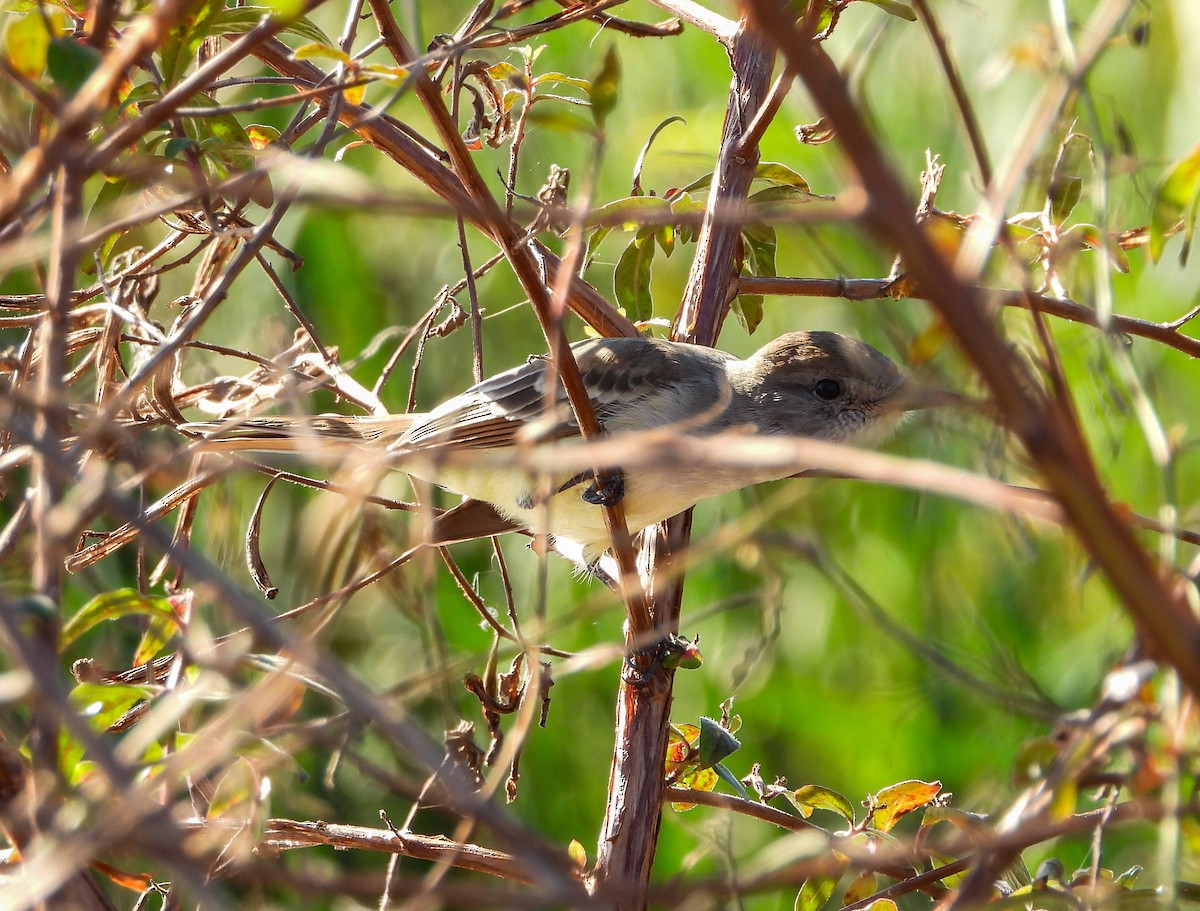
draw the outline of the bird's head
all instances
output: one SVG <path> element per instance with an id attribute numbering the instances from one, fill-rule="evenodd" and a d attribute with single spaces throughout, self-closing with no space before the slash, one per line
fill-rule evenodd
<path id="1" fill-rule="evenodd" d="M 948 402 L 948 393 L 925 389 L 905 378 L 889 358 L 862 341 L 829 331 L 803 331 L 784 334 L 759 350 L 747 362 L 756 386 L 755 396 L 769 408 L 771 419 L 763 431 L 816 438 L 837 442 L 873 442 L 884 437 L 907 411 Z"/>

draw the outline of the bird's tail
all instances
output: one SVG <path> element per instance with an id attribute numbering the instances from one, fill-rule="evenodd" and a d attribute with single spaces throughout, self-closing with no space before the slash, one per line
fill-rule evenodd
<path id="1" fill-rule="evenodd" d="M 347 447 L 379 452 L 400 438 L 420 416 L 412 414 L 391 415 L 374 417 L 350 417 L 332 414 L 303 417 L 279 416 L 184 423 L 176 426 L 178 430 L 201 441 L 202 448 L 219 451 L 299 451 L 311 453 L 325 448 L 336 449 Z"/>

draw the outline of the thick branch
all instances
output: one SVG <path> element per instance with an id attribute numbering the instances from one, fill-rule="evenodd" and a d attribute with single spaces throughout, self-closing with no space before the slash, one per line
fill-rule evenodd
<path id="1" fill-rule="evenodd" d="M 733 75 L 721 145 L 688 286 L 673 329 L 674 339 L 708 345 L 714 344 L 736 289 L 735 263 L 740 242 L 740 219 L 758 160 L 757 143 L 746 143 L 746 133 L 768 96 L 773 57 L 762 37 L 741 25 L 732 41 L 731 52 Z M 672 699 L 673 671 L 662 669 L 642 686 L 623 680 L 618 693 L 617 732 L 605 817 L 600 836 L 591 887 L 615 896 L 621 908 L 643 908 L 659 834 L 664 787 L 663 768 Z M 665 633 L 677 632 L 684 576 L 670 565 L 686 548 L 691 534 L 691 510 L 648 534 L 642 558 L 657 628 Z M 672 12 L 680 13 L 680 4 L 671 4 Z"/>

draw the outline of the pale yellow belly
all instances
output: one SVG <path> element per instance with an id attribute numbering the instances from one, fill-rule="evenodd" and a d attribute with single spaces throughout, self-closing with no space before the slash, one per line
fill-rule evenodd
<path id="1" fill-rule="evenodd" d="M 462 495 L 490 503 L 507 518 L 536 533 L 554 535 L 556 548 L 570 558 L 586 563 L 593 563 L 611 544 L 601 507 L 583 500 L 582 495 L 590 482 L 580 483 L 539 502 L 537 478 L 509 470 L 481 468 L 462 469 L 443 466 L 435 471 L 418 469 L 410 473 Z M 626 475 L 623 502 L 629 533 L 635 533 L 681 512 L 702 499 L 726 493 L 771 478 L 754 476 L 744 469 L 683 468 L 651 468 L 639 469 Z M 555 490 L 567 479 L 554 478 L 542 490 Z"/>

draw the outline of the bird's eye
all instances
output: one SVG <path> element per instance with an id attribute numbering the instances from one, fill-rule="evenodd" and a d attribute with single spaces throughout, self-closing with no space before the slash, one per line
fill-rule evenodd
<path id="1" fill-rule="evenodd" d="M 830 401 L 839 397 L 842 392 L 841 386 L 837 381 L 828 378 L 819 380 L 814 386 L 813 390 L 816 395 L 823 400 Z"/>

